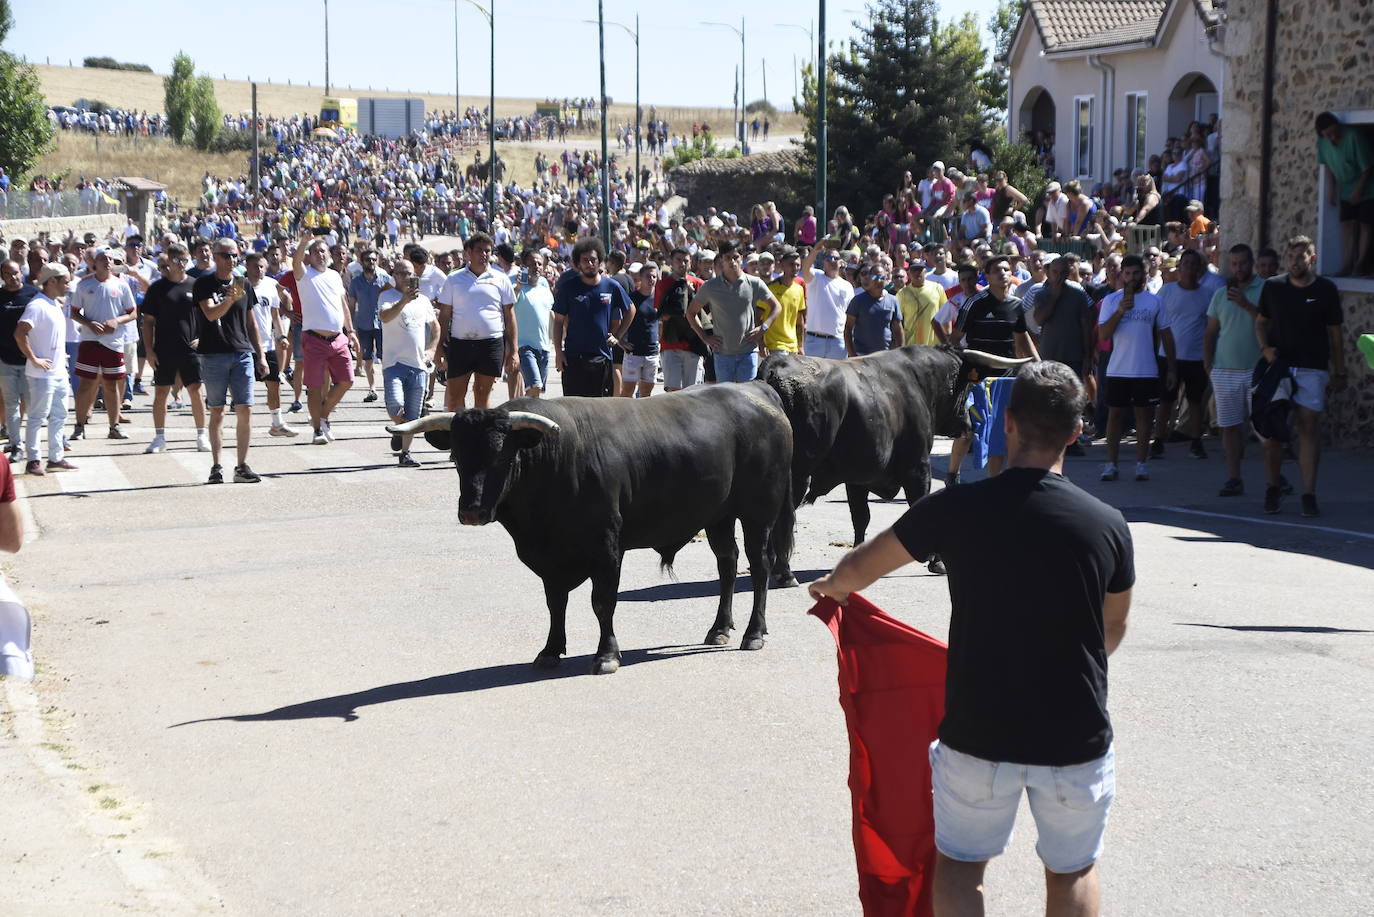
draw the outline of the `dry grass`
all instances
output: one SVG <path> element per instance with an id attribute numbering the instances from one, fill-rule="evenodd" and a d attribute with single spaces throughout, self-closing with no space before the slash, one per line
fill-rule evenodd
<path id="1" fill-rule="evenodd" d="M 246 171 L 248 157 L 242 153 L 209 154 L 182 147 L 160 138 L 103 138 L 69 132 L 58 132 L 56 147 L 39 162 L 37 171 L 48 174 L 69 173 L 68 187 L 73 187 L 77 178 L 102 176 L 106 178 L 126 176 L 142 177 L 168 185 L 170 195 L 184 206 L 194 204 L 201 192 L 201 180 L 206 171 L 218 176 L 236 176 Z"/>
<path id="2" fill-rule="evenodd" d="M 68 105 L 81 98 L 99 100 L 116 107 L 155 112 L 163 110 L 163 79 L 162 75 L 78 67 L 38 65 L 37 69 L 48 103 Z M 322 87 L 259 82 L 259 111 L 281 116 L 318 111 L 324 94 Z M 703 120 L 713 125 L 717 134 L 728 133 L 732 117 L 730 108 L 659 107 L 657 112 L 678 133 L 690 133 L 690 123 Z M 394 91 L 383 89 L 334 87 L 331 94 L 339 96 L 399 97 L 412 96 L 423 98 L 428 111 L 452 111 L 453 96 L 428 94 L 394 86 Z M 215 80 L 216 96 L 223 111 L 236 113 L 251 110 L 251 89 L 248 80 Z M 496 98 L 497 116 L 525 114 L 532 112 L 538 99 Z M 776 133 L 801 133 L 802 126 L 800 116 L 781 112 L 773 127 Z M 611 105 L 611 123 L 629 122 L 635 116 L 632 103 Z M 486 107 L 487 96 L 463 96 L 464 106 Z M 642 100 L 647 113 L 652 100 Z"/>

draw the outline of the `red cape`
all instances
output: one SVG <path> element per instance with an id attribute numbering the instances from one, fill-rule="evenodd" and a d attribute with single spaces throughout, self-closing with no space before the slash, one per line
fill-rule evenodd
<path id="1" fill-rule="evenodd" d="M 853 802 L 853 833 L 859 877 L 859 894 L 866 917 L 928 917 L 933 914 L 931 897 L 935 852 L 932 790 L 928 750 L 943 716 L 947 645 L 892 618 L 854 592 L 845 607 L 825 598 L 809 611 L 829 627 L 838 646 L 840 702 L 846 718 L 851 747 L 849 783 Z"/>

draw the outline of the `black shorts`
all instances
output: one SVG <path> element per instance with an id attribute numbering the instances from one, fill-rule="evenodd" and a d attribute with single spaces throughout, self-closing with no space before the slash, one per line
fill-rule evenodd
<path id="1" fill-rule="evenodd" d="M 447 379 L 453 379 L 474 373 L 494 378 L 501 377 L 505 345 L 503 336 L 485 339 L 473 340 L 449 338 L 446 350 L 448 360 L 446 374 Z"/>
<path id="2" fill-rule="evenodd" d="M 265 361 L 267 365 L 267 373 L 264 375 L 257 375 L 255 370 L 255 376 L 258 382 L 279 383 L 280 379 L 280 370 L 277 355 L 274 349 L 265 349 L 264 353 Z"/>
<path id="3" fill-rule="evenodd" d="M 619 367 L 623 366 L 625 354 L 625 352 L 620 346 L 612 346 L 612 361 L 615 366 Z"/>
<path id="4" fill-rule="evenodd" d="M 202 383 L 201 365 L 199 355 L 191 353 L 176 355 L 157 355 L 158 362 L 153 374 L 153 386 L 172 386 L 177 384 L 178 374 L 182 385 L 196 385 Z"/>
<path id="5" fill-rule="evenodd" d="M 612 396 L 613 378 L 613 363 L 602 355 L 586 356 L 570 355 L 565 357 L 564 369 L 561 375 L 562 391 L 565 396 L 600 397 Z"/>
<path id="6" fill-rule="evenodd" d="M 1364 225 L 1374 226 L 1374 198 L 1369 198 L 1352 205 L 1347 200 L 1342 200 L 1340 204 L 1340 222 L 1356 221 Z"/>
<path id="7" fill-rule="evenodd" d="M 1112 408 L 1147 407 L 1157 406 L 1160 399 L 1160 380 L 1156 378 L 1119 378 L 1107 377 L 1106 382 L 1106 395 L 1107 405 Z"/>
<path id="8" fill-rule="evenodd" d="M 1181 388 L 1187 401 L 1197 403 L 1205 396 L 1209 381 L 1202 361 L 1176 360 L 1175 365 L 1177 380 L 1173 388 L 1167 387 L 1167 359 L 1157 356 L 1157 362 L 1163 395 L 1161 400 L 1166 404 L 1176 403 Z"/>

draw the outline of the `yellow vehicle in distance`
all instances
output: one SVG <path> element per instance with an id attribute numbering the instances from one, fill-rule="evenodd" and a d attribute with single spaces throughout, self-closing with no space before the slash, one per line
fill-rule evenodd
<path id="1" fill-rule="evenodd" d="M 320 112 L 319 127 L 344 128 L 354 131 L 358 130 L 358 100 L 353 98 L 337 98 L 325 97 L 322 103 Z"/>

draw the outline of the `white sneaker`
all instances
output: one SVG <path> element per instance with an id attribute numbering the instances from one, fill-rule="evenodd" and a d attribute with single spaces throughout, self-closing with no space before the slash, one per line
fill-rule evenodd
<path id="1" fill-rule="evenodd" d="M 298 431 L 283 422 L 281 425 L 271 427 L 269 432 L 271 436 L 282 437 L 294 437 L 298 435 Z"/>
<path id="2" fill-rule="evenodd" d="M 1136 466 L 1135 481 L 1148 481 L 1150 478 L 1149 466 L 1148 462 L 1137 462 Z"/>
<path id="3" fill-rule="evenodd" d="M 1100 476 L 1100 480 L 1104 482 L 1109 482 L 1118 480 L 1119 474 L 1116 463 L 1109 462 L 1104 464 L 1103 469 Z"/>
<path id="4" fill-rule="evenodd" d="M 145 450 L 145 454 L 153 454 L 162 453 L 166 447 L 166 442 L 164 434 L 155 434 L 155 437 Z"/>
<path id="5" fill-rule="evenodd" d="M 196 440 L 196 449 L 200 452 L 207 452 L 211 451 L 211 447 L 208 436 L 208 433 L 198 433 Z"/>
<path id="6" fill-rule="evenodd" d="M 329 440 L 323 432 L 317 429 L 314 433 L 312 440 L 312 444 L 317 445 L 328 445 Z"/>
<path id="7" fill-rule="evenodd" d="M 335 442 L 335 437 L 332 433 L 330 426 L 327 420 L 322 420 L 320 429 L 321 433 L 327 442 Z"/>

